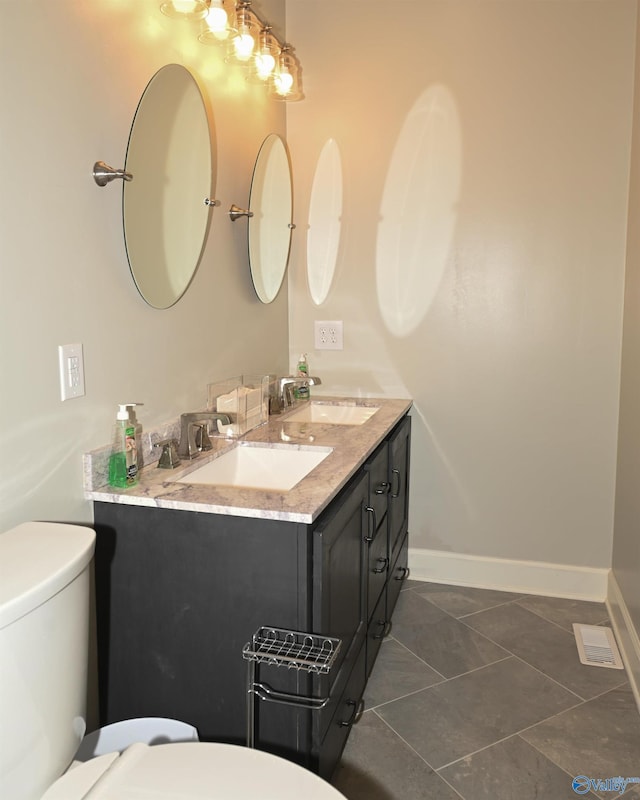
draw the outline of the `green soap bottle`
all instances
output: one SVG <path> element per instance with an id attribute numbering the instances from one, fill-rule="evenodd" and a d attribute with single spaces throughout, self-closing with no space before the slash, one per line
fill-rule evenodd
<path id="1" fill-rule="evenodd" d="M 309 372 L 309 368 L 307 360 L 307 354 L 305 353 L 300 356 L 297 366 L 297 375 L 298 379 L 304 379 L 308 378 Z M 294 395 L 296 399 L 303 400 L 309 399 L 310 395 L 310 391 L 309 386 L 306 380 L 302 380 L 296 387 L 294 390 Z"/>
<path id="2" fill-rule="evenodd" d="M 126 488 L 136 485 L 138 481 L 137 446 L 136 445 L 135 428 L 129 417 L 128 408 L 137 404 L 119 404 L 119 409 L 116 419 L 113 445 L 109 463 L 109 484 L 114 487 L 121 488 Z"/>

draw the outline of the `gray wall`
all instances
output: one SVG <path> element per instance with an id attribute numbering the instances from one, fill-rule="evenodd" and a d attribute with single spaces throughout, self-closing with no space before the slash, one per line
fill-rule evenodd
<path id="1" fill-rule="evenodd" d="M 306 278 L 306 238 L 296 236 L 290 273 L 290 361 L 305 350 L 326 391 L 397 394 L 414 398 L 411 516 L 413 561 L 427 576 L 442 580 L 479 579 L 497 585 L 574 593 L 565 581 L 575 573 L 575 589 L 603 599 L 612 548 L 636 15 L 636 1 L 557 2 L 482 0 L 341 2 L 337 0 L 295 0 L 287 5 L 287 25 L 304 67 L 306 101 L 288 108 L 288 136 L 294 164 L 299 226 L 307 230 L 309 202 L 318 156 L 330 138 L 341 151 L 344 179 L 341 241 L 331 292 L 319 307 L 312 302 Z M 312 320 L 344 320 L 344 351 L 315 351 Z M 523 565 L 535 564 L 539 575 L 526 584 Z"/>
<path id="2" fill-rule="evenodd" d="M 145 429 L 205 404 L 207 383 L 240 373 L 285 371 L 287 363 L 287 289 L 268 307 L 258 302 L 251 286 L 246 252 L 246 219 L 231 225 L 226 212 L 232 203 L 246 206 L 254 161 L 263 138 L 270 132 L 285 133 L 285 105 L 267 100 L 261 88 L 248 84 L 239 71 L 223 64 L 223 51 L 197 43 L 198 25 L 173 21 L 159 13 L 159 1 L 57 0 L 53 2 L 0 0 L 0 162 L 3 171 L 0 198 L 0 376 L 0 532 L 28 519 L 91 522 L 93 510 L 82 494 L 82 452 L 109 443 L 118 402 L 141 401 L 137 416 Z M 120 183 L 98 189 L 90 173 L 96 159 L 123 167 L 130 127 L 140 95 L 159 67 L 177 61 L 196 74 L 211 111 L 217 164 L 213 193 L 222 203 L 213 212 L 207 245 L 195 279 L 183 299 L 167 311 L 154 310 L 143 302 L 130 278 L 122 232 Z M 57 345 L 78 342 L 84 344 L 86 396 L 62 403 L 59 396 Z M 284 0 L 261 0 L 260 11 L 281 31 L 284 24 Z"/>
<path id="3" fill-rule="evenodd" d="M 633 664 L 638 702 L 640 706 L 640 415 L 640 142 L 640 18 L 636 27 L 638 45 L 636 49 L 634 129 L 631 169 L 631 182 L 629 204 L 621 392 L 618 450 L 615 525 L 613 547 L 613 583 L 610 600 L 617 615 L 627 655 Z"/>

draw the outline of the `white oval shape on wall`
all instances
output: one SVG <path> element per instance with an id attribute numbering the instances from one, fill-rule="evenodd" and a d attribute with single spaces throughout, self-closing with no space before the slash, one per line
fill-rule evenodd
<path id="1" fill-rule="evenodd" d="M 313 301 L 317 306 L 325 301 L 329 293 L 335 272 L 340 240 L 343 193 L 342 167 L 339 149 L 335 140 L 330 139 L 325 143 L 318 160 L 312 186 L 309 213 L 309 226 L 307 240 L 307 273 L 309 289 Z"/>
<path id="2" fill-rule="evenodd" d="M 460 122 L 456 102 L 451 92 L 443 85 L 432 85 L 420 96 L 409 112 L 395 146 L 389 166 L 382 200 L 376 247 L 376 282 L 379 307 L 387 329 L 396 336 L 403 337 L 411 333 L 426 315 L 439 286 L 447 261 L 455 227 L 461 179 L 462 152 Z"/>

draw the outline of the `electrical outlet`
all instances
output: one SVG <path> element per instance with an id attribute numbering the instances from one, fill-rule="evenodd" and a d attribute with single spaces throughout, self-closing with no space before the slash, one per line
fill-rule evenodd
<path id="1" fill-rule="evenodd" d="M 59 369 L 61 393 L 61 400 L 63 401 L 85 395 L 83 352 L 82 344 L 71 344 L 58 347 Z"/>
<path id="2" fill-rule="evenodd" d="M 320 350 L 344 350 L 343 333 L 343 321 L 314 321 L 314 341 L 315 349 Z"/>

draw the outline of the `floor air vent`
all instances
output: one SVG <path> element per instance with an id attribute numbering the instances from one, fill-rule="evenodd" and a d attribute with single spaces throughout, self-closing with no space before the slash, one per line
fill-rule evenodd
<path id="1" fill-rule="evenodd" d="M 612 630 L 608 628 L 574 623 L 573 628 L 581 664 L 616 669 L 624 669 L 622 661 Z"/>

